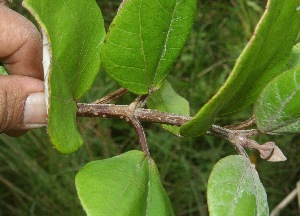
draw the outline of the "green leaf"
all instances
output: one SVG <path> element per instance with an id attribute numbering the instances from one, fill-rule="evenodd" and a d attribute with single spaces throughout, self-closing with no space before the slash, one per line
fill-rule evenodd
<path id="1" fill-rule="evenodd" d="M 50 0 L 24 0 L 23 4 L 33 15 L 37 20 L 42 29 L 44 44 L 44 64 L 46 92 L 48 91 L 48 131 L 51 141 L 58 150 L 63 153 L 70 153 L 78 149 L 83 143 L 82 138 L 77 129 L 76 120 L 77 101 L 81 97 L 89 90 L 100 68 L 100 49 L 105 36 L 104 23 L 101 13 L 95 0 Z"/>
<path id="2" fill-rule="evenodd" d="M 286 65 L 287 61 L 300 29 L 300 11 L 296 9 L 300 4 L 300 0 L 269 0 L 267 8 L 256 28 L 255 33 L 239 57 L 229 77 L 223 86 L 211 100 L 203 106 L 193 119 L 181 127 L 181 134 L 184 136 L 199 136 L 206 132 L 214 122 L 215 117 L 230 114 L 241 110 L 255 101 L 264 87 L 277 75 L 283 71 Z"/>
<path id="3" fill-rule="evenodd" d="M 300 110 L 299 106 L 300 98 L 300 67 L 289 70 L 276 77 L 263 91 L 255 104 L 254 112 L 257 126 L 261 132 L 289 133 L 300 133 Z"/>
<path id="4" fill-rule="evenodd" d="M 180 114 L 188 116 L 190 115 L 189 106 L 189 102 L 185 99 L 176 93 L 170 84 L 166 81 L 165 80 L 161 87 L 157 92 L 152 93 L 147 102 L 148 107 L 151 109 L 159 110 L 159 111 L 177 114 Z M 166 125 L 162 125 L 163 128 L 178 136 L 180 135 L 180 128 L 175 126 Z"/>
<path id="5" fill-rule="evenodd" d="M 0 75 L 8 75 L 7 71 L 6 71 L 5 67 L 0 65 Z"/>
<path id="6" fill-rule="evenodd" d="M 75 181 L 78 195 L 83 206 L 88 216 L 113 215 L 120 216 L 118 215 L 129 216 L 137 215 L 141 216 L 145 215 L 152 216 L 161 216 L 174 215 L 170 202 L 159 178 L 159 174 L 153 160 L 149 161 L 147 156 L 143 152 L 137 151 L 130 151 L 119 156 L 99 161 L 94 161 L 87 164 L 84 167 L 77 175 Z"/>
<path id="7" fill-rule="evenodd" d="M 290 69 L 297 67 L 299 67 L 300 65 L 300 43 L 297 44 L 293 47 L 291 55 L 286 67 L 287 70 Z"/>
<path id="8" fill-rule="evenodd" d="M 207 194 L 210 216 L 222 216 L 226 215 L 237 216 L 268 216 L 269 212 L 267 200 L 267 195 L 264 188 L 254 167 L 250 163 L 249 159 L 239 155 L 233 155 L 222 159 L 215 165 L 208 181 L 208 190 Z"/>
<path id="9" fill-rule="evenodd" d="M 111 25 L 101 54 L 104 66 L 108 74 L 121 85 L 131 91 L 137 94 L 147 94 L 149 90 L 160 86 L 180 52 L 186 41 L 193 23 L 197 0 L 127 0 L 113 21 Z"/>

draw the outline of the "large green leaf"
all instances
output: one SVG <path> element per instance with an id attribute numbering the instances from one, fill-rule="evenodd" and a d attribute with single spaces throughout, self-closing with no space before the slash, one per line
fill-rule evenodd
<path id="1" fill-rule="evenodd" d="M 300 67 L 289 70 L 276 77 L 263 91 L 257 101 L 254 108 L 256 123 L 260 131 L 265 132 L 292 133 L 300 133 Z"/>
<path id="2" fill-rule="evenodd" d="M 130 151 L 119 156 L 99 161 L 94 161 L 87 164 L 77 175 L 75 181 L 78 195 L 83 206 L 88 216 L 107 216 L 105 215 L 116 216 L 132 216 L 136 215 L 141 216 L 163 216 L 174 215 L 169 199 L 161 183 L 158 171 L 153 160 L 148 160 L 148 158 L 143 152 L 137 151 Z"/>
<path id="3" fill-rule="evenodd" d="M 267 195 L 264 188 L 254 167 L 250 163 L 249 159 L 239 155 L 234 155 L 221 159 L 215 166 L 209 178 L 208 185 L 208 190 L 207 194 L 209 211 L 211 216 L 267 216 L 269 211 L 267 200 Z"/>
<path id="4" fill-rule="evenodd" d="M 189 102 L 185 99 L 176 93 L 170 84 L 166 81 L 165 80 L 161 87 L 157 92 L 152 93 L 147 102 L 147 105 L 152 109 L 158 110 L 164 112 L 179 114 L 189 116 L 190 114 L 189 106 Z M 175 126 L 166 125 L 162 125 L 162 127 L 174 134 L 179 136 L 180 134 L 180 128 Z"/>
<path id="5" fill-rule="evenodd" d="M 109 75 L 121 85 L 131 91 L 138 94 L 147 94 L 149 89 L 155 88 L 159 87 L 166 76 L 170 68 L 178 56 L 183 46 L 187 39 L 193 23 L 197 0 L 127 0 L 111 24 L 103 49 L 102 54 L 103 64 Z"/>
<path id="6" fill-rule="evenodd" d="M 100 68 L 100 48 L 103 43 L 105 33 L 103 19 L 95 0 L 50 0 L 24 0 L 23 4 L 33 15 L 37 20 L 42 29 L 44 44 L 44 59 L 45 83 L 46 93 L 48 92 L 47 100 L 48 106 L 48 132 L 51 140 L 55 147 L 63 153 L 70 153 L 78 149 L 83 143 L 81 136 L 77 130 L 76 121 L 77 100 L 84 95 L 91 86 Z M 49 66 L 50 60 L 52 65 Z"/>
<path id="7" fill-rule="evenodd" d="M 300 11 L 297 9 L 300 4 L 300 0 L 269 0 L 266 10 L 263 16 L 257 26 L 253 36 L 239 57 L 229 77 L 223 86 L 211 100 L 201 108 L 195 117 L 181 128 L 181 134 L 184 136 L 196 136 L 205 133 L 213 123 L 216 117 L 236 112 L 253 103 L 257 98 L 262 90 L 270 80 L 283 71 L 294 44 L 300 28 Z"/>

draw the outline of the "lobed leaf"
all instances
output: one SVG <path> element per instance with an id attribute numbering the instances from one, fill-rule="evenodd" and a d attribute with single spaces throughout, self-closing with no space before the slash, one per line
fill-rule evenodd
<path id="1" fill-rule="evenodd" d="M 48 131 L 51 141 L 58 150 L 63 153 L 70 153 L 76 150 L 81 146 L 83 142 L 76 125 L 76 113 L 77 107 L 76 103 L 90 88 L 100 68 L 100 49 L 104 39 L 105 33 L 103 18 L 95 0 L 79 0 L 75 1 L 71 0 L 50 0 L 24 0 L 23 4 L 32 14 L 35 17 L 42 29 L 44 44 L 44 56 L 45 90 L 47 95 L 48 113 Z"/>
<path id="2" fill-rule="evenodd" d="M 160 86 L 165 78 L 174 62 L 178 56 L 188 37 L 194 18 L 197 0 L 127 0 L 123 5 L 111 24 L 101 55 L 103 60 L 103 64 L 108 74 L 121 85 L 131 91 L 137 94 L 147 94 L 149 90 Z"/>
<path id="3" fill-rule="evenodd" d="M 259 130 L 264 133 L 268 132 L 281 133 L 300 133 L 300 111 L 299 107 L 300 97 L 300 67 L 298 67 L 285 72 L 274 79 L 263 91 L 255 104 L 254 113 L 255 113 L 256 123 Z"/>
<path id="4" fill-rule="evenodd" d="M 267 199 L 267 195 L 263 186 L 255 169 L 248 159 L 240 155 L 232 155 L 220 160 L 214 167 L 209 178 L 207 195 L 209 212 L 211 216 L 223 216 L 228 215 L 235 216 L 265 216 L 269 215 Z"/>
<path id="5" fill-rule="evenodd" d="M 129 216 L 136 215 L 161 216 L 174 215 L 170 202 L 159 178 L 159 174 L 153 160 L 148 160 L 148 158 L 143 152 L 137 151 L 130 151 L 119 156 L 99 161 L 94 161 L 86 164 L 80 172 L 76 176 L 75 181 L 78 195 L 83 206 L 88 216 L 113 215 L 120 215 Z"/>
<path id="6" fill-rule="evenodd" d="M 165 81 L 164 82 L 161 87 L 157 92 L 152 93 L 147 102 L 148 107 L 151 109 L 159 110 L 159 111 L 172 113 L 176 114 L 180 114 L 188 116 L 190 115 L 189 106 L 189 102 L 185 99 L 176 93 L 172 87 L 169 82 Z M 178 136 L 180 135 L 180 128 L 176 126 L 164 125 L 162 125 L 163 128 L 174 134 Z"/>
<path id="7" fill-rule="evenodd" d="M 300 11 L 298 8 L 300 4 L 300 0 L 269 0 L 264 14 L 259 22 L 251 39 L 239 57 L 230 75 L 225 83 L 212 99 L 202 107 L 193 119 L 181 127 L 181 134 L 184 136 L 196 136 L 201 135 L 207 131 L 214 122 L 215 117 L 230 114 L 241 110 L 255 101 L 264 87 L 277 75 L 281 73 L 284 69 L 300 29 Z"/>

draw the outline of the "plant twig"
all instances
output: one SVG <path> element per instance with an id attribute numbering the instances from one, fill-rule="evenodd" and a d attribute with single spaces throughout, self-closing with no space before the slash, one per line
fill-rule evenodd
<path id="1" fill-rule="evenodd" d="M 129 121 L 130 123 L 134 128 L 137 135 L 139 139 L 139 142 L 141 146 L 142 150 L 148 157 L 149 158 L 150 158 L 150 154 L 149 150 L 145 133 L 143 128 L 141 124 L 136 118 L 132 117 Z"/>
<path id="2" fill-rule="evenodd" d="M 150 155 L 146 139 L 145 134 L 140 122 L 144 121 L 149 122 L 164 124 L 175 126 L 181 126 L 191 120 L 191 117 L 172 113 L 162 112 L 155 110 L 140 108 L 140 102 L 144 100 L 145 96 L 137 98 L 132 104 L 128 105 L 102 104 L 86 104 L 80 103 L 76 105 L 78 106 L 77 113 L 77 117 L 94 117 L 115 118 L 124 119 L 132 124 L 138 136 L 142 150 L 150 157 Z M 233 144 L 239 152 L 241 154 L 247 157 L 244 147 L 251 149 L 255 149 L 259 151 L 262 158 L 274 162 L 286 160 L 286 158 L 278 147 L 272 142 L 268 142 L 263 145 L 258 144 L 258 143 L 250 138 L 248 137 L 257 135 L 260 133 L 257 129 L 243 130 L 235 130 L 215 125 L 212 125 L 210 129 L 206 133 L 206 134 L 221 138 L 226 140 Z"/>
<path id="3" fill-rule="evenodd" d="M 128 118 L 132 115 L 132 111 L 128 105 L 101 104 L 86 104 L 78 103 L 77 116 L 80 117 L 94 117 L 113 118 L 124 119 L 128 121 Z M 156 123 L 165 124 L 176 126 L 180 126 L 189 121 L 192 117 L 177 114 L 173 114 L 149 109 L 137 108 L 135 110 L 135 116 L 138 121 L 152 122 Z"/>
<path id="4" fill-rule="evenodd" d="M 248 128 L 255 125 L 255 119 L 253 115 L 251 118 L 238 124 L 233 125 L 225 126 L 225 128 L 235 130 L 239 130 Z"/>
<path id="5" fill-rule="evenodd" d="M 77 116 L 80 117 L 94 117 L 115 118 L 124 119 L 129 121 L 130 116 L 132 116 L 133 105 L 126 105 L 104 104 L 90 104 L 78 103 Z M 193 118 L 192 117 L 183 115 L 164 112 L 162 112 L 155 110 L 140 108 L 134 106 L 134 115 L 137 120 L 143 122 L 143 121 L 170 125 L 175 126 L 181 126 Z M 222 127 L 213 124 L 207 134 L 219 137 L 226 140 L 231 141 L 231 137 L 239 135 L 240 136 L 251 136 L 258 135 L 259 131 L 255 129 L 245 130 L 233 130 Z"/>
<path id="6" fill-rule="evenodd" d="M 232 139 L 238 136 L 241 137 L 246 137 L 258 135 L 260 133 L 257 129 L 243 130 L 236 130 L 230 129 L 226 127 L 221 127 L 216 125 L 212 125 L 212 126 L 208 132 L 207 133 L 211 135 L 216 136 L 223 139 L 227 140 L 231 142 L 236 142 Z"/>
<path id="7" fill-rule="evenodd" d="M 190 120 L 192 118 L 186 116 L 167 113 L 149 109 L 139 108 L 146 96 L 138 97 L 134 102 L 129 105 L 100 104 L 77 104 L 78 107 L 77 112 L 77 117 L 94 117 L 115 118 L 124 119 L 132 125 L 137 133 L 142 150 L 147 154 L 148 158 L 150 158 L 150 155 L 145 134 L 140 122 L 141 121 L 153 122 L 158 123 L 172 125 L 176 126 L 180 126 Z"/>
<path id="8" fill-rule="evenodd" d="M 121 88 L 112 93 L 100 99 L 93 102 L 93 104 L 106 104 L 116 100 L 117 99 L 121 97 L 127 93 L 128 91 L 128 90 L 124 88 Z"/>
<path id="9" fill-rule="evenodd" d="M 147 96 L 142 95 L 135 99 L 128 107 L 131 112 L 131 114 L 132 115 L 128 116 L 129 121 L 134 128 L 139 139 L 139 142 L 143 151 L 148 157 L 149 160 L 150 158 L 150 154 L 148 146 L 146 137 L 144 131 L 144 130 L 141 124 L 137 118 L 136 116 L 136 112 L 137 108 L 141 105 L 140 103 L 144 101 Z"/>

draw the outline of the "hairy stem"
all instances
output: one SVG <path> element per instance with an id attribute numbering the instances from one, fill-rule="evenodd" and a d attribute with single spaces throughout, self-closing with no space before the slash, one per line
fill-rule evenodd
<path id="1" fill-rule="evenodd" d="M 140 108 L 139 103 L 143 98 L 139 98 L 129 105 L 101 104 L 88 104 L 80 103 L 76 105 L 78 106 L 77 113 L 77 117 L 93 117 L 114 118 L 123 119 L 130 123 L 134 128 L 138 136 L 141 147 L 144 152 L 150 157 L 150 155 L 146 139 L 143 128 L 140 122 L 150 122 L 170 125 L 175 126 L 181 126 L 193 118 L 191 117 L 172 113 L 162 112 L 155 110 Z M 259 144 L 253 145 L 252 140 L 247 137 L 252 136 L 259 135 L 259 131 L 255 129 L 245 130 L 236 130 L 228 128 L 221 127 L 216 125 L 212 125 L 210 129 L 206 133 L 206 134 L 221 138 L 226 140 L 233 144 L 241 154 L 245 156 L 247 155 L 243 147 L 259 149 L 260 148 Z"/>
<path id="2" fill-rule="evenodd" d="M 139 142 L 141 146 L 142 150 L 148 157 L 149 158 L 150 158 L 150 154 L 145 133 L 144 134 L 144 130 L 140 122 L 133 117 L 133 118 L 129 119 L 131 120 L 129 121 L 134 128 L 137 135 L 139 139 Z"/>
<path id="3" fill-rule="evenodd" d="M 140 97 L 129 105 L 101 104 L 90 104 L 78 103 L 77 116 L 80 117 L 93 117 L 114 118 L 123 119 L 130 123 L 134 128 L 138 136 L 141 148 L 150 159 L 150 155 L 145 134 L 142 126 L 140 122 L 150 122 L 170 125 L 175 126 L 181 126 L 193 118 L 192 117 L 183 115 L 164 112 L 156 111 L 158 110 L 145 109 L 140 107 L 140 102 L 144 100 L 144 97 Z M 212 125 L 210 129 L 206 133 L 206 134 L 221 138 L 226 140 L 233 144 L 239 153 L 247 157 L 247 153 L 245 152 L 244 147 L 252 149 L 257 149 L 263 156 L 265 158 L 271 157 L 274 150 L 274 145 L 271 146 L 270 143 L 266 143 L 265 146 L 261 146 L 249 137 L 257 135 L 260 133 L 257 129 L 243 130 L 237 130 L 230 127 L 226 128 L 215 125 Z M 253 120 L 250 119 L 249 121 L 241 123 L 239 128 L 245 128 L 245 126 L 253 125 Z"/>
<path id="4" fill-rule="evenodd" d="M 113 118 L 124 119 L 128 121 L 132 113 L 132 109 L 130 106 L 126 105 L 102 104 L 78 104 L 77 115 L 79 117 L 94 117 Z M 135 116 L 138 121 L 152 122 L 156 123 L 165 124 L 176 126 L 181 126 L 192 118 L 187 116 L 176 114 L 172 114 L 149 109 L 137 108 L 135 110 Z"/>
<path id="5" fill-rule="evenodd" d="M 226 126 L 224 127 L 230 129 L 235 130 L 239 130 L 248 128 L 255 125 L 255 119 L 253 115 L 251 118 L 245 121 L 235 125 L 233 125 Z"/>
<path id="6" fill-rule="evenodd" d="M 132 106 L 125 105 L 103 104 L 88 104 L 78 103 L 77 117 L 94 117 L 113 118 L 124 119 L 129 122 L 132 115 Z M 192 117 L 183 115 L 164 112 L 162 112 L 155 110 L 140 108 L 135 108 L 134 112 L 134 116 L 137 121 L 143 122 L 150 122 L 170 125 L 175 126 L 181 126 L 187 122 L 192 119 Z M 229 129 L 215 125 L 213 125 L 207 133 L 207 134 L 219 137 L 228 141 L 232 141 L 232 137 L 239 135 L 240 136 L 251 136 L 258 135 L 259 131 L 255 129 L 247 130 L 235 130 Z"/>
<path id="7" fill-rule="evenodd" d="M 149 160 L 150 158 L 150 154 L 147 142 L 146 136 L 144 132 L 144 130 L 140 122 L 137 118 L 136 115 L 136 111 L 140 104 L 140 102 L 144 100 L 146 96 L 140 96 L 133 101 L 128 107 L 131 112 L 131 114 L 132 115 L 128 116 L 129 121 L 134 128 L 137 135 L 138 136 L 140 145 L 143 151 L 148 157 Z"/>
<path id="8" fill-rule="evenodd" d="M 100 99 L 93 102 L 95 104 L 106 104 L 116 100 L 117 99 L 124 95 L 128 92 L 128 90 L 124 88 L 121 88 L 116 91 Z"/>

